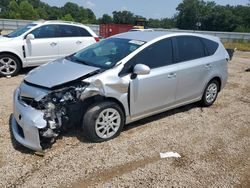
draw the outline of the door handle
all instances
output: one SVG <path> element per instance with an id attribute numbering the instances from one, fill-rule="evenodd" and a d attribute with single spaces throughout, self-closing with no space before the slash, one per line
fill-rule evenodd
<path id="1" fill-rule="evenodd" d="M 83 42 L 80 41 L 76 41 L 76 44 L 79 45 Z"/>
<path id="2" fill-rule="evenodd" d="M 168 78 L 172 78 L 176 77 L 176 73 L 170 73 L 168 76 Z"/>
<path id="3" fill-rule="evenodd" d="M 57 43 L 55 42 L 53 42 L 49 44 L 53 47 L 57 45 Z"/>

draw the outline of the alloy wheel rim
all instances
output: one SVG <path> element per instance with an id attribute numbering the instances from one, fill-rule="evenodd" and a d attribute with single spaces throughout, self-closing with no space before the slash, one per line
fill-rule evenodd
<path id="1" fill-rule="evenodd" d="M 4 57 L 0 59 L 0 72 L 4 75 L 9 75 L 15 72 L 17 68 L 17 66 L 16 61 L 9 57 Z"/>
<path id="2" fill-rule="evenodd" d="M 215 83 L 211 83 L 208 87 L 206 93 L 206 100 L 208 103 L 212 103 L 215 99 L 217 94 L 218 89 L 216 84 Z"/>
<path id="3" fill-rule="evenodd" d="M 116 134 L 120 127 L 121 121 L 121 116 L 119 112 L 116 109 L 112 108 L 108 108 L 101 111 L 101 112 L 96 120 L 95 127 L 96 134 L 101 138 L 106 139 L 110 138 Z"/>

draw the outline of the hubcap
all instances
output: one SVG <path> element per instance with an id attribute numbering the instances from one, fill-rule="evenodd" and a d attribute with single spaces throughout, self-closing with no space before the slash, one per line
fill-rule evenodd
<path id="1" fill-rule="evenodd" d="M 121 117 L 119 113 L 116 109 L 112 108 L 108 108 L 102 111 L 101 112 L 96 120 L 95 127 L 96 134 L 101 138 L 107 139 L 115 135 L 119 129 L 120 127 L 121 121 Z"/>
<path id="2" fill-rule="evenodd" d="M 13 58 L 8 57 L 4 57 L 0 59 L 0 72 L 5 75 L 9 75 L 15 72 L 16 68 L 17 68 L 17 64 L 16 64 L 15 60 L 11 59 Z"/>
<path id="3" fill-rule="evenodd" d="M 215 99 L 218 91 L 217 85 L 215 83 L 211 83 L 208 87 L 206 93 L 206 100 L 208 103 L 212 103 Z"/>

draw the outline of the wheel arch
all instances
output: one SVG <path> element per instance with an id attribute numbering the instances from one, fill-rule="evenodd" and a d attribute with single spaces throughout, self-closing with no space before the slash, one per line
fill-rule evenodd
<path id="1" fill-rule="evenodd" d="M 220 92 L 221 91 L 222 81 L 221 77 L 217 75 L 215 76 L 213 76 L 209 79 L 208 80 L 203 87 L 201 95 L 202 97 L 209 82 L 211 82 L 212 80 L 216 80 L 219 84 L 219 91 L 217 92 Z"/>
<path id="2" fill-rule="evenodd" d="M 222 91 L 221 90 L 221 86 L 222 82 L 220 77 L 218 76 L 216 76 L 211 79 L 210 80 L 208 83 L 212 81 L 212 80 L 216 80 L 219 84 L 219 91 L 218 92 Z"/>
<path id="3" fill-rule="evenodd" d="M 0 55 L 7 54 L 11 55 L 15 57 L 19 60 L 21 67 L 22 69 L 23 67 L 23 62 L 20 56 L 13 52 L 7 51 L 2 51 L 1 50 Z"/>
<path id="4" fill-rule="evenodd" d="M 97 96 L 93 96 L 88 98 L 84 100 L 84 102 L 86 106 L 85 108 L 87 110 L 88 107 L 94 103 L 106 101 L 111 101 L 115 103 L 120 107 L 124 114 L 124 117 L 126 117 L 126 112 L 124 107 L 122 103 L 123 102 L 121 102 L 117 99 L 113 97 L 107 97 L 99 95 L 95 95 Z M 84 109 L 84 114 L 85 112 L 85 111 Z"/>

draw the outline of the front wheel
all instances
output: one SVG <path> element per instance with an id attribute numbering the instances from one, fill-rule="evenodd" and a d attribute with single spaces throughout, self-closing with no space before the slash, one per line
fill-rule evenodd
<path id="1" fill-rule="evenodd" d="M 212 105 L 215 101 L 217 97 L 219 90 L 219 85 L 218 81 L 214 80 L 211 80 L 207 85 L 205 90 L 201 101 L 202 105 L 203 106 L 207 107 Z"/>
<path id="2" fill-rule="evenodd" d="M 118 136 L 120 133 L 124 125 L 125 120 L 123 111 L 121 109 L 119 105 L 114 102 L 110 101 L 102 101 L 104 102 L 97 103 L 89 107 L 85 114 L 84 113 L 83 121 L 83 125 L 82 125 L 84 137 L 88 140 L 94 142 L 101 142 L 109 140 L 114 138 Z"/>
<path id="3" fill-rule="evenodd" d="M 21 63 L 20 63 L 19 59 L 14 56 L 10 54 L 1 54 L 0 57 L 0 76 L 13 76 L 17 75 L 17 74 L 19 71 L 21 67 Z"/>

